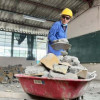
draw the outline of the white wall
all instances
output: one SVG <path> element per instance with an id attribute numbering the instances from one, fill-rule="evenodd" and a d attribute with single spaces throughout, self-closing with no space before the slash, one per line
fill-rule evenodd
<path id="1" fill-rule="evenodd" d="M 0 67 L 4 67 L 9 65 L 13 65 L 22 64 L 23 68 L 24 67 L 36 64 L 36 61 L 30 60 L 26 60 L 26 58 L 20 57 L 21 58 L 17 57 L 0 57 Z"/>
<path id="2" fill-rule="evenodd" d="M 79 36 L 93 32 L 100 30 L 100 6 L 95 7 L 91 8 L 79 16 L 73 20 L 68 24 L 68 32 L 67 35 L 68 33 L 68 38 L 71 38 Z"/>

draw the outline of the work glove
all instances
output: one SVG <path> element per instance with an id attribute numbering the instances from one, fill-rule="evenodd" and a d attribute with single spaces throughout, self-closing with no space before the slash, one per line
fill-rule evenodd
<path id="1" fill-rule="evenodd" d="M 53 43 L 55 43 L 59 42 L 59 40 L 54 40 Z"/>
<path id="2" fill-rule="evenodd" d="M 68 43 L 69 45 L 69 41 L 65 38 L 61 38 L 63 39 L 54 40 L 53 43 L 55 43 L 59 42 Z"/>
<path id="3" fill-rule="evenodd" d="M 59 39 L 59 42 L 69 43 L 69 41 L 65 38 L 61 38 L 63 39 Z"/>

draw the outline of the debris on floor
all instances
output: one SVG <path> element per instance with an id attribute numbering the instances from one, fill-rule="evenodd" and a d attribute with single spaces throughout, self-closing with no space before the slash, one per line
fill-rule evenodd
<path id="1" fill-rule="evenodd" d="M 85 67 L 80 64 L 80 62 L 77 57 L 67 55 L 67 53 L 64 53 L 64 56 L 60 56 L 58 57 L 55 55 L 51 53 L 48 54 L 40 60 L 40 63 L 36 65 L 32 66 L 27 66 L 25 70 L 25 74 L 35 76 L 41 77 L 54 78 L 70 79 L 88 79 L 94 76 L 96 76 L 96 72 L 88 72 L 88 71 Z"/>
<path id="2" fill-rule="evenodd" d="M 15 78 L 14 75 L 15 74 L 24 73 L 24 69 L 25 70 L 20 63 L 19 65 L 15 65 L 13 66 L 9 65 L 6 67 L 0 67 L 0 83 L 7 84 L 5 83 L 10 83 L 16 81 L 17 81 L 19 80 Z"/>

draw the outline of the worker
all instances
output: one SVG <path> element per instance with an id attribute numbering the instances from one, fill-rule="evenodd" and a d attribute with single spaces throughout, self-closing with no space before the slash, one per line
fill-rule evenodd
<path id="1" fill-rule="evenodd" d="M 54 23 L 51 28 L 48 35 L 48 53 L 52 53 L 56 55 L 56 56 L 60 56 L 61 55 L 61 51 L 64 51 L 62 49 L 60 50 L 54 50 L 51 45 L 54 41 L 61 39 L 66 39 L 67 41 L 67 25 L 71 18 L 72 18 L 73 14 L 73 13 L 69 8 L 65 8 L 61 13 L 60 16 L 61 14 L 61 20 Z"/>

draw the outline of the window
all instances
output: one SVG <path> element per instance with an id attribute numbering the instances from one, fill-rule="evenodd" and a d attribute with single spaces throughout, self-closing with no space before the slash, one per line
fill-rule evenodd
<path id="1" fill-rule="evenodd" d="M 11 56 L 11 42 L 12 34 L 13 33 L 9 32 L 0 31 L 0 56 Z"/>
<path id="2" fill-rule="evenodd" d="M 46 46 L 47 42 L 47 37 L 42 36 L 38 36 L 26 34 L 15 33 L 9 32 L 0 31 L 0 56 L 5 56 L 12 57 L 10 56 L 15 57 L 24 57 L 30 60 L 33 60 L 35 57 L 38 61 L 45 56 L 47 52 L 46 49 L 47 51 L 46 47 L 47 48 Z"/>
<path id="3" fill-rule="evenodd" d="M 14 39 L 13 52 L 13 57 L 27 57 L 27 53 L 28 49 L 27 44 L 27 38 L 25 36 L 25 38 L 19 45 L 18 41 L 18 37 L 20 40 L 20 34 L 18 33 L 14 33 Z M 16 36 L 17 34 L 17 38 Z"/>
<path id="4" fill-rule="evenodd" d="M 41 60 L 41 58 L 43 58 L 47 53 L 47 46 L 46 48 L 47 44 L 46 46 L 47 42 L 47 37 L 41 36 L 36 36 L 36 40 L 37 52 L 37 61 Z"/>

